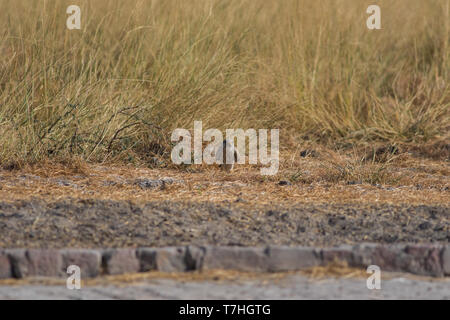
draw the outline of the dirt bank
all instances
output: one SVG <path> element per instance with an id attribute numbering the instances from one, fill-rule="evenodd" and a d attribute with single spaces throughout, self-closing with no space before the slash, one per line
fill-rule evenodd
<path id="1" fill-rule="evenodd" d="M 251 246 L 271 244 L 329 246 L 337 244 L 368 242 L 388 243 L 399 242 L 450 242 L 450 206 L 370 204 L 349 205 L 341 204 L 307 204 L 259 206 L 252 203 L 224 201 L 220 203 L 204 202 L 156 201 L 137 204 L 129 201 L 95 200 L 79 200 L 67 198 L 53 202 L 41 200 L 24 200 L 13 202 L 0 202 L 0 247 L 54 248 L 71 247 L 126 247 L 149 246 L 202 245 L 206 244 Z"/>

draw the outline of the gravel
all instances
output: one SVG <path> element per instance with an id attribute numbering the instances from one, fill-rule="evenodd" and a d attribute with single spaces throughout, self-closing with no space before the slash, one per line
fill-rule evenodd
<path id="1" fill-rule="evenodd" d="M 157 201 L 138 204 L 128 201 L 64 199 L 52 202 L 47 202 L 43 200 L 21 201 L 10 203 L 0 201 L 0 248 L 61 248 L 138 247 L 143 246 L 152 247 L 191 245 L 252 246 L 272 245 L 305 246 L 331 246 L 339 244 L 355 244 L 363 242 L 386 243 L 424 243 L 437 242 L 446 244 L 450 242 L 450 206 L 444 206 L 372 204 L 368 205 L 329 205 L 325 204 L 309 205 L 298 204 L 287 207 L 276 205 L 267 207 L 250 205 L 243 202 L 193 202 Z"/>

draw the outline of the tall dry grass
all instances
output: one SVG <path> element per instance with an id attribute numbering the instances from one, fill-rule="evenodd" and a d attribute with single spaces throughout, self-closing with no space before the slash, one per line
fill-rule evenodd
<path id="1" fill-rule="evenodd" d="M 205 128 L 280 128 L 282 144 L 287 147 L 306 139 L 332 143 L 369 143 L 377 141 L 425 143 L 432 140 L 448 138 L 450 97 L 449 0 L 411 0 L 377 1 L 382 11 L 382 31 L 366 29 L 366 8 L 374 1 L 336 0 L 289 0 L 277 1 L 255 0 L 126 0 L 67 1 L 63 0 L 0 0 L 0 163 L 4 166 L 34 162 L 49 158 L 80 158 L 91 161 L 122 161 L 135 163 L 148 162 L 149 156 L 168 157 L 170 150 L 170 132 L 177 127 L 192 128 L 194 120 L 202 120 Z M 80 5 L 82 30 L 66 29 L 66 7 L 72 4 Z"/>

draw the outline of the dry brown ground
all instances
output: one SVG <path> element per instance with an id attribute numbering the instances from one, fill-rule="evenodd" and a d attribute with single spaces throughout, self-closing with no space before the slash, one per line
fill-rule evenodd
<path id="1" fill-rule="evenodd" d="M 240 165 L 231 173 L 224 172 L 214 166 L 188 166 L 181 168 L 170 167 L 154 169 L 129 166 L 117 166 L 87 164 L 83 162 L 71 163 L 42 163 L 36 166 L 28 166 L 19 170 L 0 170 L 0 200 L 7 201 L 35 198 L 52 201 L 64 198 L 127 200 L 142 202 L 157 200 L 182 200 L 219 202 L 224 200 L 233 201 L 243 201 L 251 204 L 336 203 L 448 204 L 450 197 L 450 168 L 448 159 L 435 160 L 416 156 L 410 152 L 381 154 L 369 155 L 370 161 L 362 159 L 354 154 L 341 154 L 325 149 L 316 149 L 313 154 L 301 155 L 300 151 L 280 154 L 280 170 L 276 176 L 261 176 L 258 167 L 247 165 Z M 175 182 L 162 188 L 142 188 L 134 182 L 139 179 L 160 179 L 165 177 L 173 178 Z"/>
<path id="2" fill-rule="evenodd" d="M 2 232 L 0 246 L 29 248 L 174 246 L 185 245 L 237 245 L 250 246 L 274 244 L 283 245 L 329 246 L 337 244 L 368 242 L 386 243 L 401 242 L 450 242 L 449 165 L 447 160 L 433 160 L 405 152 L 374 153 L 377 159 L 368 161 L 351 154 L 338 153 L 319 148 L 307 156 L 299 156 L 303 152 L 282 153 L 279 172 L 276 176 L 266 177 L 260 175 L 259 168 L 246 165 L 240 166 L 233 172 L 227 173 L 214 166 L 188 166 L 180 168 L 169 167 L 156 169 L 126 166 L 95 165 L 83 163 L 42 163 L 38 166 L 24 168 L 20 170 L 0 172 L 0 225 Z M 157 183 L 171 177 L 172 183 Z"/>

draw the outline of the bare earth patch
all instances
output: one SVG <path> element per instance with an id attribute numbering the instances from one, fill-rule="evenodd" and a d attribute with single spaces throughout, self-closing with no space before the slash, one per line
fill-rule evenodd
<path id="1" fill-rule="evenodd" d="M 0 203 L 0 227 L 3 231 L 0 243 L 1 247 L 53 248 L 74 247 L 127 247 L 150 246 L 155 247 L 185 245 L 223 245 L 256 246 L 272 244 L 328 246 L 346 243 L 375 242 L 385 243 L 402 242 L 450 242 L 450 208 L 446 206 L 372 204 L 368 205 L 322 204 L 299 204 L 290 206 L 272 205 L 262 205 L 258 206 L 238 203 L 225 202 L 221 204 L 205 202 L 154 201 L 139 205 L 128 201 L 96 200 L 67 200 L 53 202 L 37 201 L 21 201 L 13 203 Z"/>
<path id="2" fill-rule="evenodd" d="M 422 204 L 433 205 L 447 204 L 450 193 L 450 169 L 448 161 L 436 161 L 412 157 L 407 154 L 401 154 L 383 163 L 362 161 L 323 150 L 317 158 L 301 152 L 283 154 L 280 161 L 280 170 L 276 176 L 260 176 L 259 168 L 240 164 L 232 173 L 226 173 L 213 166 L 191 166 L 184 168 L 166 168 L 152 169 L 129 166 L 90 165 L 83 163 L 64 165 L 51 163 L 12 171 L 0 170 L 0 197 L 3 201 L 24 200 L 36 198 L 51 201 L 69 198 L 105 200 L 127 200 L 139 203 L 158 200 L 210 202 L 234 201 L 260 205 L 279 204 L 289 205 L 303 203 L 377 204 L 381 203 L 418 205 Z"/>
<path id="3" fill-rule="evenodd" d="M 20 171 L 0 171 L 0 228 L 2 232 L 0 247 L 54 248 L 71 247 L 121 247 L 195 245 L 231 245 L 248 246 L 274 244 L 328 246 L 336 244 L 368 242 L 390 243 L 405 242 L 450 242 L 450 216 L 448 174 L 447 163 L 423 160 L 405 168 L 405 162 L 387 167 L 398 179 L 375 183 L 353 180 L 353 176 L 331 180 L 334 168 L 328 161 L 307 158 L 301 163 L 302 177 L 292 176 L 292 167 L 285 165 L 277 176 L 268 178 L 258 175 L 258 169 L 243 165 L 229 175 L 213 167 L 199 167 L 186 170 L 96 166 L 84 165 L 78 168 L 68 169 L 60 165 L 31 168 Z M 357 173 L 370 169 L 366 164 L 357 169 Z"/>

